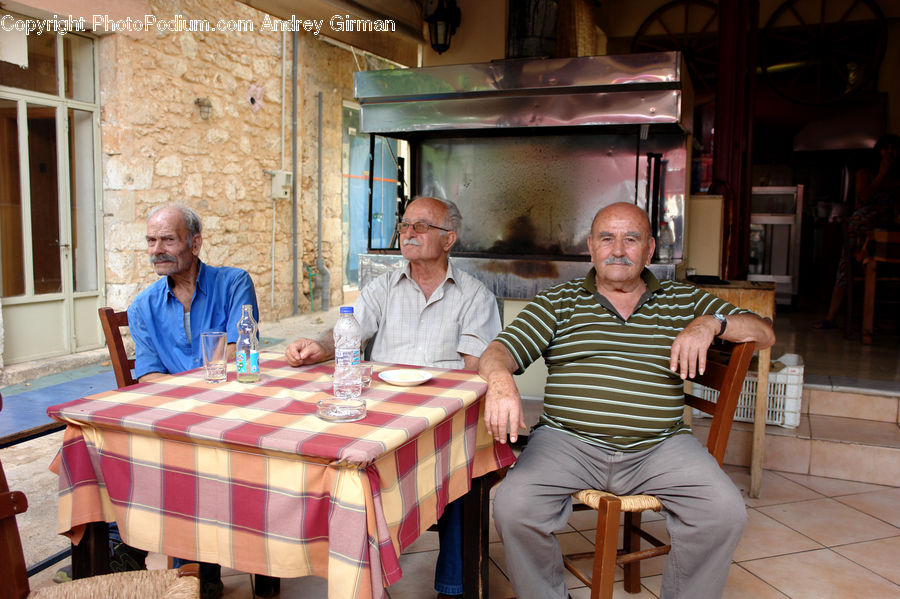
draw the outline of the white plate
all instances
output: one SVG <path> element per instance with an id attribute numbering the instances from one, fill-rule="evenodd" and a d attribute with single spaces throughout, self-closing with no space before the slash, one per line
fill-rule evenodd
<path id="1" fill-rule="evenodd" d="M 416 386 L 426 382 L 433 377 L 428 371 L 409 369 L 396 369 L 394 370 L 388 370 L 378 373 L 378 376 L 384 381 L 392 385 L 399 386 Z"/>

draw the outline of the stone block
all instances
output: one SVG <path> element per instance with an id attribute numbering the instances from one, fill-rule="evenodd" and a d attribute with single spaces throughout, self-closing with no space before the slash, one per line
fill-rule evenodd
<path id="1" fill-rule="evenodd" d="M 187 176 L 184 180 L 183 192 L 186 197 L 198 197 L 202 195 L 203 187 L 203 177 L 199 174 L 195 173 Z"/>
<path id="2" fill-rule="evenodd" d="M 155 171 L 157 175 L 172 177 L 179 177 L 182 171 L 182 162 L 180 157 L 176 155 L 167 155 L 158 161 L 155 166 Z"/>
<path id="3" fill-rule="evenodd" d="M 149 189 L 152 183 L 152 163 L 148 160 L 135 156 L 128 158 L 120 156 L 111 156 L 106 159 L 104 167 L 103 185 L 104 189 L 115 190 L 136 190 Z"/>

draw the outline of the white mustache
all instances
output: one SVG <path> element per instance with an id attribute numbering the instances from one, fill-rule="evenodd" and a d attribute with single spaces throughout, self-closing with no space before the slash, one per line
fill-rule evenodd
<path id="1" fill-rule="evenodd" d="M 602 262 L 606 265 L 616 265 L 614 264 L 622 265 L 631 266 L 635 263 L 625 256 L 620 257 L 610 256 Z"/>
<path id="2" fill-rule="evenodd" d="M 406 246 L 408 245 L 417 246 L 421 246 L 423 245 L 418 239 L 412 238 L 410 238 L 402 242 L 402 245 Z"/>

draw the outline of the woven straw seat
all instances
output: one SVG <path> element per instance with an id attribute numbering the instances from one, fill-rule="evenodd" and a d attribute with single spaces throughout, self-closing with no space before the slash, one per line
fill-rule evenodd
<path id="1" fill-rule="evenodd" d="M 565 567 L 591 589 L 591 599 L 612 599 L 616 565 L 622 565 L 625 571 L 624 589 L 630 593 L 640 592 L 640 560 L 667 554 L 672 547 L 641 528 L 641 515 L 643 511 L 662 511 L 663 505 L 656 497 L 648 495 L 619 496 L 600 490 L 587 489 L 574 492 L 571 497 L 581 503 L 573 504 L 573 510 L 595 509 L 598 513 L 594 552 L 569 553 L 563 556 Z M 707 448 L 721 466 L 723 460 L 734 413 L 755 346 L 754 342 L 738 344 L 721 360 L 716 360 L 711 350 L 705 373 L 696 377 L 694 381 L 720 392 L 716 403 L 685 393 L 685 403 L 713 416 L 707 441 Z M 593 556 L 593 571 L 590 579 L 576 568 L 575 561 Z M 623 548 L 617 551 L 617 543 L 620 514 L 624 514 Z M 641 549 L 641 539 L 648 541 L 653 547 Z"/>
<path id="2" fill-rule="evenodd" d="M 39 588 L 27 595 L 28 599 L 86 599 L 101 598 L 132 599 L 195 599 L 199 597 L 200 585 L 199 578 L 192 576 L 182 576 L 178 570 L 141 570 L 92 577 Z"/>
<path id="3" fill-rule="evenodd" d="M 617 496 L 613 494 L 602 491 L 594 490 L 582 490 L 573 494 L 573 498 L 579 501 L 583 504 L 593 509 L 599 509 L 601 499 L 607 497 L 617 497 L 620 501 L 620 511 L 623 512 L 661 511 L 662 505 L 656 497 L 649 495 L 639 495 Z"/>

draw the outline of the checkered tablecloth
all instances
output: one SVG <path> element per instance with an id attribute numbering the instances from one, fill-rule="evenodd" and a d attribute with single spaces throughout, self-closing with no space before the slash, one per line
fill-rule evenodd
<path id="1" fill-rule="evenodd" d="M 327 576 L 330 598 L 384 597 L 383 587 L 400 579 L 399 553 L 435 522 L 447 503 L 467 492 L 472 479 L 512 463 L 515 457 L 506 445 L 495 444 L 483 427 L 481 403 L 487 385 L 473 372 L 426 369 L 434 378 L 419 387 L 392 387 L 374 376 L 372 387 L 366 391 L 367 417 L 354 423 L 330 423 L 315 417 L 316 401 L 331 395 L 331 364 L 291 368 L 280 355 L 262 354 L 262 377 L 258 384 L 238 384 L 231 369 L 226 383 L 205 384 L 202 369 L 50 407 L 47 414 L 70 425 L 54 467 L 59 474 L 59 531 L 77 538 L 87 522 L 116 520 L 127 543 L 146 550 L 220 564 L 245 571 L 280 577 Z M 377 372 L 390 366 L 376 365 Z"/>

